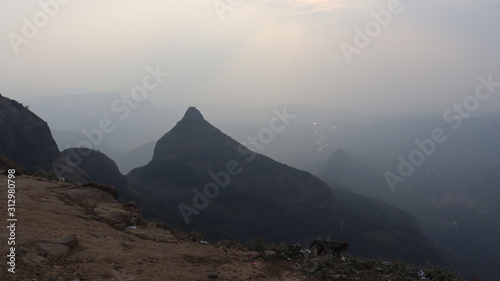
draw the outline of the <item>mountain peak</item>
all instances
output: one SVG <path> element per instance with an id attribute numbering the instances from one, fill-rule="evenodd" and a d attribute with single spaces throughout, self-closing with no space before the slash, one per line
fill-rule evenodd
<path id="1" fill-rule="evenodd" d="M 184 116 L 181 121 L 188 121 L 192 122 L 193 121 L 203 121 L 205 120 L 203 116 L 200 112 L 196 107 L 189 107 L 186 112 Z"/>
<path id="2" fill-rule="evenodd" d="M 211 150 L 207 147 L 210 147 L 220 143 L 226 143 L 230 138 L 205 120 L 203 116 L 196 107 L 189 107 L 184 116 L 173 128 L 157 141 L 154 152 L 153 160 L 160 160 L 170 158 L 174 155 L 177 157 L 184 159 L 197 159 L 207 153 L 201 153 L 201 150 Z"/>

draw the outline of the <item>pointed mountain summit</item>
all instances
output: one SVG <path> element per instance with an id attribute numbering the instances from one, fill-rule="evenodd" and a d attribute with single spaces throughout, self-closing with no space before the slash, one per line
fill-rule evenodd
<path id="1" fill-rule="evenodd" d="M 205 120 L 200 111 L 195 107 L 189 107 L 186 112 L 184 116 L 181 120 L 180 122 L 196 122 L 205 121 Z"/>
<path id="2" fill-rule="evenodd" d="M 247 240 L 257 237 L 276 242 L 287 241 L 309 243 L 318 237 L 345 240 L 356 245 L 351 253 L 407 259 L 416 261 L 439 260 L 440 255 L 419 230 L 411 216 L 395 208 L 346 191 L 332 189 L 324 182 L 309 173 L 285 165 L 248 149 L 207 122 L 196 108 L 191 107 L 177 124 L 157 142 L 153 158 L 147 165 L 134 169 L 126 176 L 129 184 L 128 195 L 141 206 L 143 212 L 148 218 L 161 220 L 180 228 L 204 232 L 208 239 L 235 237 L 240 240 Z M 411 249 L 401 256 L 401 243 L 407 243 Z M 392 237 L 397 234 L 399 239 L 378 239 L 386 235 Z"/>
<path id="3" fill-rule="evenodd" d="M 218 158 L 222 152 L 217 147 L 228 143 L 230 138 L 205 120 L 202 114 L 194 107 L 189 107 L 184 116 L 169 132 L 159 139 L 155 147 L 153 161 L 158 161 L 166 159 L 180 158 L 185 160 L 194 161 Z M 239 144 L 231 139 L 231 147 Z M 229 147 L 222 147 L 223 150 Z"/>

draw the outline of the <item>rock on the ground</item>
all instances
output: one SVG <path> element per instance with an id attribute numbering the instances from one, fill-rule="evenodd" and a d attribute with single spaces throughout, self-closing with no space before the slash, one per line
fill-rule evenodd
<path id="1" fill-rule="evenodd" d="M 210 272 L 208 275 L 208 277 L 214 279 L 218 278 L 218 274 L 215 272 Z"/>
<path id="2" fill-rule="evenodd" d="M 250 261 L 255 259 L 261 256 L 262 255 L 258 252 L 252 251 L 240 251 L 236 252 L 236 254 L 237 256 Z"/>
<path id="3" fill-rule="evenodd" d="M 116 199 L 118 198 L 118 192 L 116 187 L 108 185 L 98 183 L 90 182 L 92 183 L 87 183 L 79 186 L 82 187 L 88 187 L 93 188 L 106 192 L 110 194 Z"/>
<path id="4" fill-rule="evenodd" d="M 51 257 L 60 258 L 62 258 L 68 256 L 70 252 L 70 248 L 67 246 L 60 244 L 44 243 L 40 243 L 40 242 L 36 244 L 37 250 L 38 250 L 46 254 Z"/>
<path id="5" fill-rule="evenodd" d="M 102 203 L 106 203 L 115 202 L 114 198 L 111 194 L 94 188 L 88 187 L 79 187 L 75 188 L 71 187 L 71 188 L 62 189 L 57 192 L 61 195 L 66 199 L 68 199 L 73 202 L 87 209 L 94 209 L 98 204 Z"/>
<path id="6" fill-rule="evenodd" d="M 58 244 L 67 246 L 68 247 L 71 249 L 75 249 L 78 245 L 79 243 L 76 235 L 74 234 L 63 237 L 55 238 L 43 239 L 38 242 L 43 243 Z"/>
<path id="7" fill-rule="evenodd" d="M 124 209 L 122 203 L 99 203 L 94 210 L 95 214 L 100 218 L 112 225 L 115 224 L 123 224 L 127 225 L 132 218 L 132 213 Z"/>
<path id="8" fill-rule="evenodd" d="M 36 245 L 37 250 L 46 254 L 51 257 L 61 258 L 69 255 L 71 250 L 77 248 L 79 243 L 76 235 L 72 234 L 64 237 L 41 239 Z"/>
<path id="9" fill-rule="evenodd" d="M 47 260 L 43 257 L 38 255 L 37 253 L 32 252 L 27 254 L 23 257 L 23 261 L 26 263 L 33 263 L 37 264 L 45 261 Z"/>
<path id="10" fill-rule="evenodd" d="M 276 255 L 278 253 L 275 251 L 271 250 L 267 250 L 265 251 L 264 252 L 264 256 L 267 257 L 271 257 Z"/>

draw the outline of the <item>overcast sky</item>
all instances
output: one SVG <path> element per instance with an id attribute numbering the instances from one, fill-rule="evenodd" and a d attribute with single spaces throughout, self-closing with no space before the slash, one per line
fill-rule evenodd
<path id="1" fill-rule="evenodd" d="M 371 42 L 352 55 L 349 64 L 340 47 L 342 42 L 355 46 L 356 27 L 363 29 L 374 19 L 372 13 L 386 9 L 392 0 L 278 0 L 272 1 L 252 0 L 76 0 L 50 7 L 51 16 L 39 4 L 56 0 L 24 0 L 20 1 L 1 1 L 0 6 L 0 94 L 23 101 L 26 97 L 51 93 L 56 94 L 91 93 L 115 91 L 128 94 L 134 86 L 141 85 L 147 66 L 169 72 L 170 76 L 157 88 L 149 93 L 149 98 L 158 105 L 165 106 L 181 103 L 214 103 L 226 105 L 262 106 L 291 103 L 306 103 L 354 111 L 393 113 L 439 113 L 475 92 L 478 76 L 491 74 L 500 81 L 500 0 L 401 0 L 398 14 L 393 13 L 389 24 L 371 37 Z M 23 18 L 38 25 L 38 31 L 22 35 L 27 24 Z M 500 100 L 500 95 L 492 98 L 484 108 Z"/>

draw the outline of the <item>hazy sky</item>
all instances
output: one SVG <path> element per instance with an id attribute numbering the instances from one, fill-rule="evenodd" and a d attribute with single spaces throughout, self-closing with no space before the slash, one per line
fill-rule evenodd
<path id="1" fill-rule="evenodd" d="M 158 88 L 149 92 L 149 98 L 158 105 L 165 106 L 181 103 L 210 103 L 259 106 L 289 103 L 308 103 L 347 110 L 391 113 L 442 112 L 451 105 L 474 93 L 478 76 L 491 74 L 500 81 L 500 0 L 426 0 L 400 1 L 400 12 L 391 16 L 390 24 L 376 32 L 370 43 L 351 56 L 352 62 L 348 63 L 340 47 L 342 42 L 355 46 L 355 27 L 363 29 L 374 19 L 372 13 L 386 9 L 391 1 L 367 0 L 278 0 L 274 1 L 254 0 L 74 0 L 61 4 L 55 0 L 24 0 L 20 1 L 1 1 L 0 9 L 0 93 L 18 100 L 31 96 L 51 93 L 60 94 L 115 91 L 128 94 L 134 86 L 141 85 L 148 65 L 171 74 Z M 25 19 L 38 25 L 36 32 L 22 34 L 27 25 Z M 49 6 L 50 16 L 39 3 L 59 3 Z M 500 92 L 485 107 L 500 101 Z M 11 42 L 16 37 L 17 46 Z"/>

